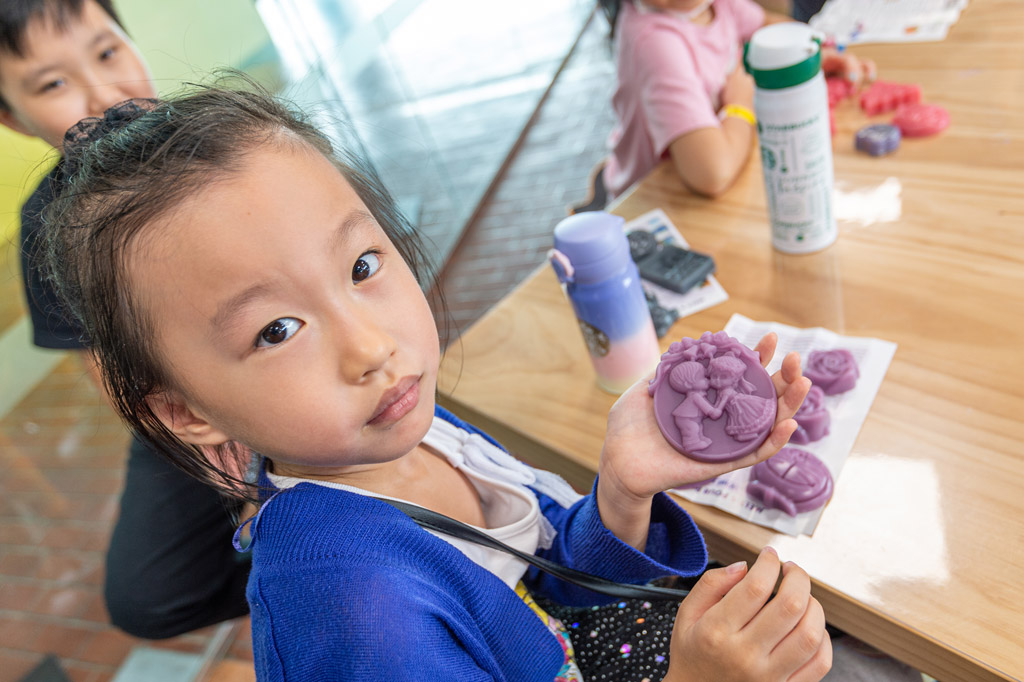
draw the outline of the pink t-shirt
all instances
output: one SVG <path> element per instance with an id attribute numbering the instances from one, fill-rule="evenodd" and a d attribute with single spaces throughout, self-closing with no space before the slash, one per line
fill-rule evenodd
<path id="1" fill-rule="evenodd" d="M 612 102 L 619 123 L 609 139 L 610 155 L 603 179 L 611 196 L 619 194 L 650 171 L 667 154 L 669 145 L 680 136 L 697 129 L 718 126 L 719 95 L 726 77 L 739 63 L 742 44 L 764 23 L 765 11 L 751 0 L 714 0 L 714 20 L 707 26 L 697 25 L 677 15 L 634 6 L 632 0 L 623 0 L 616 30 L 617 42 L 618 84 Z"/>

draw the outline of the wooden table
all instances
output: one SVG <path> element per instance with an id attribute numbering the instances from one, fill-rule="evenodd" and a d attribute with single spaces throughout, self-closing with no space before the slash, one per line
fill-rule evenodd
<path id="1" fill-rule="evenodd" d="M 790 257 L 771 249 L 760 167 L 756 158 L 729 193 L 714 202 L 686 194 L 667 165 L 658 168 L 612 209 L 628 219 L 660 206 L 695 248 L 713 255 L 730 301 L 678 322 L 663 341 L 722 328 L 733 313 L 805 327 L 822 325 L 838 333 L 896 341 L 898 350 L 813 537 L 790 538 L 710 508 L 683 502 L 705 532 L 712 555 L 723 562 L 752 558 L 767 543 L 808 569 L 830 622 L 943 681 L 1024 678 L 1024 38 L 1024 2 L 972 0 L 946 41 L 935 44 L 860 46 L 856 53 L 874 58 L 884 79 L 921 83 L 926 100 L 947 106 L 954 123 L 941 137 L 906 141 L 894 157 L 872 158 L 852 152 L 852 133 L 868 120 L 851 101 L 839 107 L 835 165 L 840 199 L 866 215 L 841 221 L 839 241 L 822 253 Z M 588 488 L 595 472 L 612 396 L 599 390 L 571 310 L 549 267 L 540 264 L 537 271 L 467 332 L 446 354 L 440 380 L 442 402 L 500 439 L 526 460 L 562 473 L 579 487 Z"/>

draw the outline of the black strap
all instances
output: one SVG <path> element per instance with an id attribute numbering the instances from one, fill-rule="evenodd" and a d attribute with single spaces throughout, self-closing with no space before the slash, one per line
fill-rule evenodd
<path id="1" fill-rule="evenodd" d="M 681 601 L 690 591 L 647 585 L 643 586 L 615 582 L 555 563 L 549 560 L 516 549 L 471 526 L 434 511 L 400 501 L 375 498 L 392 506 L 403 512 L 424 529 L 433 530 L 447 535 L 511 554 L 547 573 L 562 580 L 599 593 L 619 598 L 636 598 L 650 600 L 666 600 Z"/>

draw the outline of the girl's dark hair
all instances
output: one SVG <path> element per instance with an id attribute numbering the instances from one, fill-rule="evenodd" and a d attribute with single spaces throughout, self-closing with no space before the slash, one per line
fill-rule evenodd
<path id="1" fill-rule="evenodd" d="M 176 384 L 155 350 L 153 324 L 133 294 L 127 274 L 128 253 L 133 242 L 151 224 L 212 181 L 242 169 L 251 151 L 266 145 L 306 145 L 331 160 L 370 211 L 419 280 L 429 268 L 421 242 L 371 168 L 358 159 L 335 151 L 330 141 L 304 117 L 249 82 L 243 91 L 220 87 L 201 87 L 158 103 L 149 99 L 126 116 L 124 104 L 112 110 L 102 119 L 87 120 L 69 131 L 65 152 L 66 179 L 56 199 L 44 210 L 45 240 L 42 264 L 72 315 L 84 325 L 88 345 L 98 360 L 110 399 L 131 431 L 189 474 L 234 497 L 256 499 L 256 487 L 226 472 L 236 470 L 238 463 L 248 461 L 248 453 L 230 444 L 211 454 L 178 439 L 153 412 L 148 400 Z"/>
<path id="2" fill-rule="evenodd" d="M 21 58 L 26 56 L 25 34 L 31 22 L 43 19 L 51 21 L 60 28 L 66 28 L 71 21 L 80 18 L 85 0 L 1 0 L 0 5 L 0 58 L 9 55 Z M 94 0 L 119 26 L 123 26 L 110 0 Z M 0 110 L 9 108 L 0 96 Z"/>

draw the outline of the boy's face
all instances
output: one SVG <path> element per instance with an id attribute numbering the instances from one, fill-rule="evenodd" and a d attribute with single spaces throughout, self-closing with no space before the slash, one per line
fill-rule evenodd
<path id="1" fill-rule="evenodd" d="M 112 18 L 93 0 L 86 0 L 78 17 L 71 16 L 65 26 L 60 28 L 47 14 L 31 20 L 26 28 L 24 39 L 24 56 L 0 53 L 0 92 L 9 109 L 0 109 L 0 123 L 24 134 L 38 137 L 60 150 L 65 131 L 83 118 L 99 116 L 110 106 L 134 97 L 156 97 L 147 67 L 132 43 Z"/>

